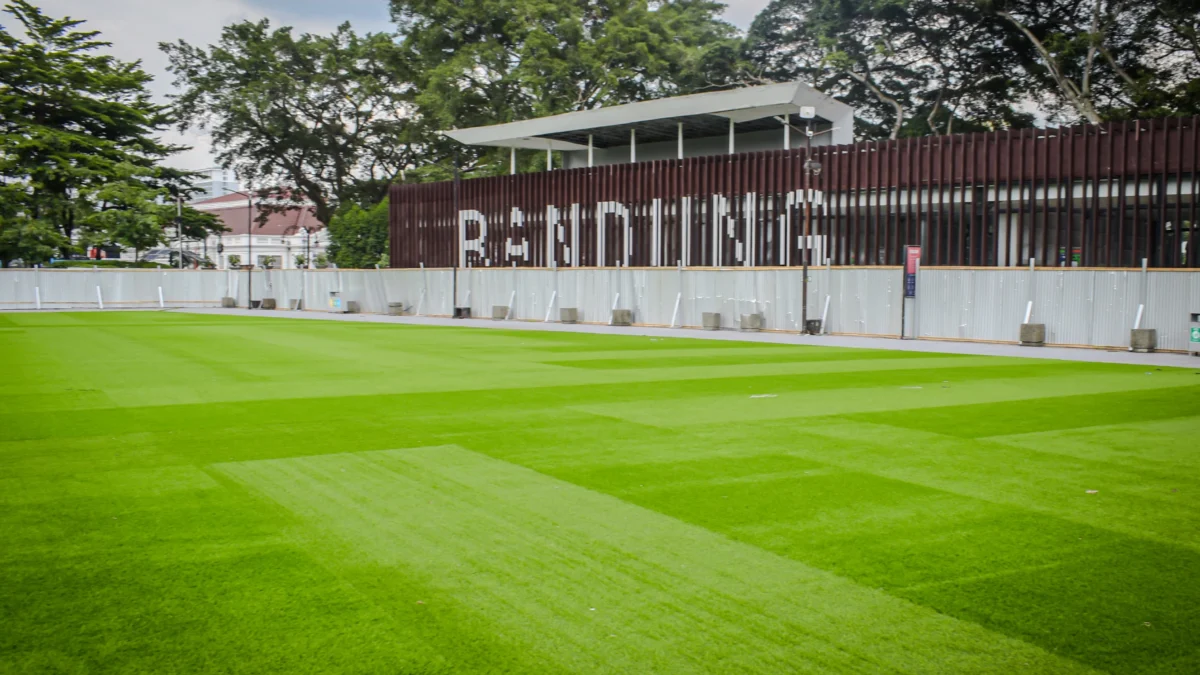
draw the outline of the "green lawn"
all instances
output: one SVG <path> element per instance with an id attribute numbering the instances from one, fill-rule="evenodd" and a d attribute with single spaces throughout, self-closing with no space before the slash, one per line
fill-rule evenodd
<path id="1" fill-rule="evenodd" d="M 0 315 L 0 673 L 386 673 L 1194 673 L 1200 670 L 1200 370 L 724 342 L 137 312 Z"/>

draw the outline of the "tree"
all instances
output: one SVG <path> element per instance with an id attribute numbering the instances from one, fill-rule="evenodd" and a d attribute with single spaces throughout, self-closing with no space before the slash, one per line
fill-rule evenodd
<path id="1" fill-rule="evenodd" d="M 407 66 L 391 36 L 379 34 L 356 35 L 346 23 L 329 36 L 293 35 L 291 27 L 272 29 L 266 20 L 228 25 L 218 43 L 202 49 L 183 42 L 159 45 L 169 58 L 169 67 L 181 92 L 172 100 L 182 128 L 197 127 L 210 130 L 221 163 L 234 167 L 242 178 L 259 187 L 260 197 L 287 195 L 295 203 L 312 202 L 318 220 L 328 224 L 341 203 L 377 204 L 403 169 L 414 162 L 419 148 L 408 142 L 413 92 Z M 281 210 L 290 206 L 285 203 L 272 207 Z"/>
<path id="2" fill-rule="evenodd" d="M 1200 102 L 1200 47 L 1200 3 L 1195 0 L 1167 0 L 1144 2 L 1137 0 L 980 0 L 979 4 L 1005 24 L 1011 34 L 1008 42 L 1014 53 L 1020 55 L 1025 76 L 1039 84 L 1049 108 L 1068 120 L 1079 118 L 1094 123 L 1113 118 L 1195 113 Z"/>
<path id="3" fill-rule="evenodd" d="M 996 128 L 1028 122 L 1015 108 L 1021 90 L 1008 75 L 1012 61 L 1002 41 L 1003 33 L 979 7 L 951 0 L 774 0 L 755 18 L 747 38 L 747 57 L 767 80 L 805 80 L 856 108 L 860 122 L 858 134 L 867 138 L 950 133 L 957 121 L 961 128 Z"/>
<path id="4" fill-rule="evenodd" d="M 774 0 L 754 21 L 748 39 L 748 56 L 770 80 L 801 77 L 856 107 L 862 122 L 860 135 L 870 138 L 1033 125 L 1033 109 L 1050 121 L 1069 122 L 1193 113 L 1200 105 L 1200 25 L 1198 0 L 924 0 Z"/>
<path id="5" fill-rule="evenodd" d="M 735 72 L 739 45 L 734 28 L 718 19 L 724 5 L 710 0 L 495 0 L 391 0 L 392 15 L 399 27 L 404 60 L 410 69 L 422 132 L 493 124 L 689 92 L 729 84 Z M 487 153 L 471 148 L 462 150 L 465 171 L 507 171 L 507 151 L 499 150 Z M 431 142 L 426 149 L 447 166 L 450 147 L 444 142 Z"/>
<path id="6" fill-rule="evenodd" d="M 339 268 L 370 268 L 382 263 L 383 257 L 387 255 L 389 238 L 388 225 L 388 201 L 386 200 L 368 209 L 364 209 L 355 204 L 343 209 L 329 223 L 330 244 L 329 251 L 330 258 Z"/>
<path id="7" fill-rule="evenodd" d="M 43 262 L 55 252 L 65 254 L 77 243 L 147 243 L 161 237 L 162 226 L 169 222 L 156 217 L 155 201 L 165 198 L 173 191 L 185 193 L 191 190 L 191 174 L 159 166 L 162 159 L 182 148 L 161 143 L 154 136 L 169 126 L 171 119 L 165 107 L 153 103 L 146 88 L 151 79 L 137 62 L 127 63 L 97 52 L 110 44 L 98 39 L 98 32 L 78 30 L 83 21 L 50 18 L 25 0 L 14 0 L 4 7 L 24 31 L 20 36 L 0 26 L 0 175 L 7 207 L 0 225 L 7 257 L 21 257 L 28 262 Z"/>

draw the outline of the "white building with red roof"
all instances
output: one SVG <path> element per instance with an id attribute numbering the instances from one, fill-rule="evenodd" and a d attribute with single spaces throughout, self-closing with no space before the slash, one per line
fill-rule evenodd
<path id="1" fill-rule="evenodd" d="M 315 266 L 315 261 L 326 254 L 329 241 L 327 227 L 317 219 L 311 204 L 289 202 L 254 197 L 252 201 L 242 194 L 229 194 L 192 203 L 191 207 L 199 211 L 211 212 L 223 222 L 228 231 L 201 241 L 184 242 L 184 249 L 210 259 L 220 268 L 229 268 L 231 255 L 242 265 L 253 263 L 261 268 L 267 264 L 276 269 L 290 269 Z M 287 207 L 281 211 L 276 209 L 281 206 Z M 265 222 L 260 222 L 265 211 Z"/>

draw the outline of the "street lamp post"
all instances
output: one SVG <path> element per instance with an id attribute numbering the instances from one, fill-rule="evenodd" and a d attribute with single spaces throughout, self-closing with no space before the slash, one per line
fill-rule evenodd
<path id="1" fill-rule="evenodd" d="M 247 198 L 248 209 L 247 224 L 248 249 L 247 254 L 249 261 L 247 268 L 247 309 L 252 309 L 252 271 L 254 266 L 252 249 L 253 239 L 252 235 L 253 217 L 253 198 L 251 194 L 241 191 L 224 188 L 227 193 L 238 194 Z"/>
<path id="2" fill-rule="evenodd" d="M 808 302 L 809 260 L 812 242 L 811 238 L 812 202 L 812 181 L 821 171 L 821 164 L 811 156 L 813 131 L 810 120 L 806 125 L 806 158 L 803 164 L 803 170 L 805 178 L 805 217 L 802 256 L 802 331 L 808 332 L 807 314 Z"/>

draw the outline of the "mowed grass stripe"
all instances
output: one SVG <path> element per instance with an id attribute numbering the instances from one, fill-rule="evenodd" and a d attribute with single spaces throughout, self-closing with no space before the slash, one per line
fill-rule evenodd
<path id="1" fill-rule="evenodd" d="M 1158 390 L 1152 399 L 1165 403 L 1155 414 L 1166 418 L 1194 411 L 1186 399 L 1200 392 L 1200 386 L 1178 386 L 1192 381 L 1183 376 L 1163 377 L 1153 380 L 1132 374 L 1082 374 L 1068 378 L 1055 376 L 944 381 L 945 373 L 908 373 L 907 385 L 880 387 L 847 387 L 829 390 L 778 389 L 763 384 L 749 385 L 742 391 L 721 396 L 665 398 L 650 402 L 609 403 L 574 406 L 577 410 L 647 425 L 672 427 L 721 422 L 732 423 L 785 418 L 816 417 L 857 413 L 863 421 L 897 422 L 896 426 L 948 429 L 955 435 L 986 436 L 1002 428 L 1018 431 L 1039 423 L 1038 429 L 1073 425 L 1073 418 L 1039 402 L 1049 396 L 1121 393 L 1112 396 L 1125 397 L 1130 390 Z M 1026 402 L 1004 417 L 987 414 L 997 403 L 1022 400 Z M 963 404 L 974 405 L 973 415 L 954 414 Z M 1103 413 L 1088 413 L 1093 420 Z"/>
<path id="2" fill-rule="evenodd" d="M 398 573 L 415 574 L 443 593 L 426 601 L 432 613 L 441 601 L 486 616 L 497 634 L 508 635 L 534 653 L 566 669 L 617 672 L 1005 672 L 1018 667 L 1035 672 L 1071 672 L 1085 669 L 1033 647 L 944 616 L 672 519 L 525 469 L 458 448 L 444 447 L 225 464 L 214 467 L 277 501 L 314 526 L 347 543 L 343 565 L 353 566 L 356 558 L 395 564 Z"/>
<path id="3" fill-rule="evenodd" d="M 948 491 L 876 474 L 867 462 L 854 469 L 838 467 L 838 449 L 803 435 L 791 440 L 808 449 L 803 457 L 784 454 L 710 458 L 555 472 L 566 479 L 856 581 L 1019 638 L 1101 669 L 1122 673 L 1188 655 L 1197 648 L 1186 637 L 1200 620 L 1200 590 L 1190 581 L 1200 574 L 1200 552 L 1025 508 L 1015 500 L 989 501 L 987 489 Z M 1081 488 L 1070 491 L 1077 510 L 1096 498 Z M 1127 510 L 1137 509 L 1121 494 L 1117 498 Z M 917 451 L 916 461 L 929 460 L 933 453 Z M 1053 597 L 1053 610 L 1043 606 Z"/>
<path id="4" fill-rule="evenodd" d="M 952 354 L 931 354 L 919 352 L 902 352 L 862 349 L 796 347 L 786 350 L 773 350 L 763 354 L 752 348 L 737 351 L 731 350 L 710 354 L 664 355 L 652 352 L 640 358 L 580 358 L 569 360 L 550 360 L 547 364 L 583 369 L 612 370 L 650 369 L 707 366 L 732 365 L 782 364 L 820 362 L 858 361 L 920 359 L 926 360 L 971 358 Z"/>

